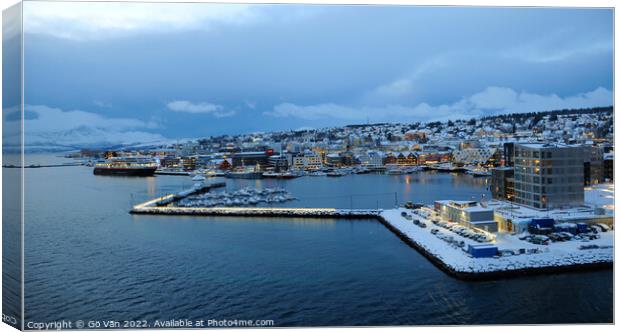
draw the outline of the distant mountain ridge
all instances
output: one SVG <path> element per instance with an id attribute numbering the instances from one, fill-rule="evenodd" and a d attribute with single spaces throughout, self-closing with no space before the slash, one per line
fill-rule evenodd
<path id="1" fill-rule="evenodd" d="M 140 140 L 140 135 L 136 135 L 135 140 L 123 142 L 114 141 L 110 133 L 88 127 L 79 127 L 68 131 L 60 132 L 39 133 L 31 135 L 26 135 L 26 141 L 25 148 L 26 152 L 55 152 L 70 151 L 82 149 L 112 149 L 110 150 L 137 148 L 150 148 L 191 140 L 187 138 L 181 139 L 154 139 Z M 571 115 L 602 113 L 613 113 L 613 106 L 545 111 L 536 112 L 501 114 L 461 120 L 426 122 L 427 125 L 446 123 L 458 121 L 472 121 L 514 123 L 522 123 L 531 118 L 531 122 L 536 123 L 546 116 Z M 374 123 L 370 124 L 354 124 L 343 126 L 343 128 L 361 128 L 375 126 L 387 126 L 391 123 Z M 5 143 L 2 148 L 7 152 L 19 152 L 19 147 L 9 145 Z M 195 140 L 200 138 L 192 138 Z"/>

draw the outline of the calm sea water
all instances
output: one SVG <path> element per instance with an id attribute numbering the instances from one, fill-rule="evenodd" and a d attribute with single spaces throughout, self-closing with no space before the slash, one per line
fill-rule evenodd
<path id="1" fill-rule="evenodd" d="M 162 176 L 146 178 L 96 177 L 88 167 L 26 169 L 25 321 L 89 320 L 178 319 L 272 319 L 279 326 L 462 324 L 612 322 L 613 275 L 611 270 L 526 277 L 479 282 L 460 281 L 445 274 L 376 221 L 366 220 L 227 218 L 129 215 L 131 204 L 169 192 L 176 192 L 193 184 L 189 177 Z M 307 177 L 291 180 L 228 180 L 228 190 L 245 186 L 284 187 L 301 200 L 287 203 L 294 206 L 347 207 L 363 208 L 389 207 L 407 200 L 430 203 L 437 199 L 478 199 L 488 193 L 486 180 L 463 175 L 420 173 L 411 175 L 395 176 L 365 174 L 337 178 Z M 37 155 L 29 157 L 27 163 L 69 160 Z"/>

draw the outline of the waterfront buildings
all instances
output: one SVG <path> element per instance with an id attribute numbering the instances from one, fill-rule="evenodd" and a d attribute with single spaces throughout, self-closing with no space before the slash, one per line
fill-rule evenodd
<path id="1" fill-rule="evenodd" d="M 240 167 L 257 166 L 263 169 L 269 166 L 269 157 L 273 154 L 273 150 L 266 150 L 262 151 L 258 151 L 242 152 L 235 153 L 232 157 L 232 167 Z"/>
<path id="2" fill-rule="evenodd" d="M 588 198 L 581 206 L 558 209 L 560 208 L 545 210 L 537 209 L 502 200 L 491 200 L 486 205 L 494 211 L 494 219 L 498 224 L 498 229 L 500 232 L 521 233 L 528 230 L 528 227 L 533 220 L 538 219 L 551 219 L 556 223 L 584 223 L 588 224 L 599 223 L 613 225 L 613 198 L 609 198 L 604 200 L 599 197 L 604 197 L 613 196 L 613 187 L 609 188 L 612 185 L 599 185 L 592 187 L 588 187 Z"/>
<path id="3" fill-rule="evenodd" d="M 539 209 L 564 208 L 578 206 L 583 204 L 584 173 L 583 154 L 583 147 L 560 144 L 551 144 L 529 143 L 527 144 L 515 144 L 515 163 L 514 172 L 515 194 L 515 202 Z"/>
<path id="4" fill-rule="evenodd" d="M 440 201 L 436 201 L 434 205 L 435 209 L 439 214 L 441 218 L 452 222 L 456 222 L 462 225 L 475 228 L 489 232 L 497 232 L 498 228 L 497 223 L 494 219 L 494 213 L 493 209 L 482 205 L 483 204 L 473 201 L 464 201 L 442 200 Z"/>
<path id="5" fill-rule="evenodd" d="M 277 154 L 279 155 L 273 155 L 268 157 L 268 166 L 273 169 L 277 172 L 285 170 L 287 170 L 289 166 L 292 162 L 287 156 L 288 155 Z"/>
<path id="6" fill-rule="evenodd" d="M 453 151 L 453 160 L 455 163 L 464 164 L 481 165 L 492 164 L 496 160 L 500 158 L 495 154 L 499 151 L 495 148 L 466 148 Z"/>
<path id="7" fill-rule="evenodd" d="M 317 170 L 321 169 L 323 165 L 320 155 L 310 152 L 305 153 L 301 153 L 293 157 L 293 168 L 300 170 Z"/>

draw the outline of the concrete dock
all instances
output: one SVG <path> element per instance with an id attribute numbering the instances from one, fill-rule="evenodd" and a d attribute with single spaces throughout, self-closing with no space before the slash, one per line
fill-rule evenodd
<path id="1" fill-rule="evenodd" d="M 426 257 L 434 264 L 447 273 L 460 279 L 473 280 L 493 279 L 523 275 L 606 268 L 613 267 L 613 231 L 603 236 L 601 249 L 583 250 L 578 248 L 580 242 L 573 241 L 546 247 L 544 251 L 536 254 L 519 255 L 504 257 L 474 258 L 461 249 L 447 243 L 430 232 L 434 229 L 446 232 L 421 215 L 414 216 L 429 225 L 425 228 L 421 228 L 402 216 L 403 212 L 411 214 L 412 210 L 400 208 L 383 210 L 379 209 L 294 208 L 270 207 L 185 207 L 168 206 L 170 203 L 187 196 L 189 191 L 185 191 L 180 195 L 169 195 L 151 200 L 134 206 L 129 213 L 136 214 L 207 216 L 273 217 L 312 218 L 376 219 L 403 241 Z M 507 238 L 494 244 L 501 246 L 532 246 L 518 240 L 515 235 L 506 235 Z M 198 190 L 209 190 L 202 188 Z"/>

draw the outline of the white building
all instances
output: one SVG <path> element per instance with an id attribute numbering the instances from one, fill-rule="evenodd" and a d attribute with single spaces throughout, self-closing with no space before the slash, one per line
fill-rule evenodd
<path id="1" fill-rule="evenodd" d="M 498 232 L 498 227 L 497 223 L 494 219 L 494 213 L 493 209 L 482 205 L 480 203 L 473 201 L 464 201 L 443 200 L 435 202 L 435 210 L 438 212 L 442 219 L 461 224 L 468 227 L 474 227 L 489 232 Z"/>
<path id="2" fill-rule="evenodd" d="M 453 152 L 453 158 L 454 162 L 458 163 L 469 164 L 486 164 L 494 155 L 498 150 L 495 148 L 465 148 L 467 149 L 455 150 Z"/>

